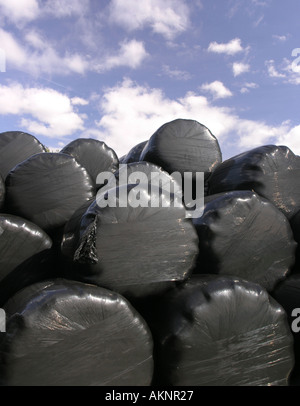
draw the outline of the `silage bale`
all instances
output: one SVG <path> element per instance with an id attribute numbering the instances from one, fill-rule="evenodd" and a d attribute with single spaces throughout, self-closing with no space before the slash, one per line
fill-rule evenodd
<path id="1" fill-rule="evenodd" d="M 288 219 L 271 202 L 250 191 L 234 191 L 209 197 L 206 202 L 203 215 L 192 220 L 197 231 L 199 239 L 199 254 L 196 272 L 234 275 L 260 284 L 268 290 L 272 290 L 277 283 L 286 277 L 295 261 L 295 253 L 296 245 Z"/>
<path id="2" fill-rule="evenodd" d="M 105 142 L 94 139 L 83 138 L 79 138 L 72 141 L 59 152 L 73 156 L 81 166 L 85 168 L 95 182 L 97 177 L 99 173 L 106 171 L 110 171 L 113 173 L 118 169 L 119 161 L 118 157 L 115 151 L 106 144 Z"/>
<path id="3" fill-rule="evenodd" d="M 127 154 L 126 154 L 120 158 L 120 163 L 125 164 L 129 164 L 135 162 L 139 162 L 140 160 L 141 153 L 148 141 L 147 140 L 142 142 L 141 142 L 136 145 L 129 150 Z"/>
<path id="4" fill-rule="evenodd" d="M 144 320 L 131 304 L 119 294 L 99 287 L 61 279 L 55 279 L 31 285 L 17 293 L 4 306 L 7 319 L 5 336 L 0 345 L 0 351 L 2 362 L 0 366 L 0 383 L 5 386 L 147 386 L 152 382 L 153 367 L 153 345 L 151 333 Z"/>
<path id="5" fill-rule="evenodd" d="M 18 216 L 6 214 L 0 214 L 0 307 L 17 291 L 31 283 L 38 281 L 46 277 L 48 269 L 47 263 L 52 257 L 52 240 L 39 226 L 25 219 Z"/>
<path id="6" fill-rule="evenodd" d="M 221 163 L 212 174 L 209 180 L 209 194 L 213 194 L 237 190 L 251 190 L 270 201 L 290 219 L 300 208 L 300 157 L 295 155 L 287 146 L 265 145 L 237 155 Z"/>
<path id="7" fill-rule="evenodd" d="M 7 175 L 16 165 L 25 160 L 31 156 L 37 153 L 42 153 L 47 151 L 43 144 L 41 144 L 37 138 L 30 134 L 24 132 L 18 131 L 8 131 L 6 132 L 0 133 L 0 174 L 5 181 Z"/>
<path id="8" fill-rule="evenodd" d="M 78 266 L 69 277 L 117 291 L 128 298 L 144 297 L 154 292 L 164 291 L 177 281 L 181 281 L 189 277 L 193 269 L 198 251 L 197 234 L 191 221 L 185 217 L 185 209 L 180 199 L 174 195 L 170 194 L 159 188 L 154 188 L 150 194 L 147 185 L 138 185 L 139 196 L 136 200 L 137 185 L 123 185 L 107 191 L 92 203 L 83 215 L 77 228 L 80 232 L 78 245 L 72 259 Z M 115 205 L 110 205 L 107 196 L 116 195 Z"/>
<path id="9" fill-rule="evenodd" d="M 95 195 L 95 184 L 86 170 L 70 155 L 59 153 L 45 153 L 32 156 L 15 167 L 9 174 L 6 180 L 7 206 L 12 214 L 15 214 L 28 219 L 47 231 L 63 227 L 77 209 Z"/>
<path id="10" fill-rule="evenodd" d="M 188 281 L 179 284 L 160 297 L 145 305 L 140 311 L 151 329 L 155 346 L 155 362 L 154 385 L 159 386 L 188 386 L 192 387 L 207 386 L 287 386 L 294 363 L 293 340 L 284 310 L 260 285 L 238 278 L 213 275 L 193 275 Z"/>
<path id="11" fill-rule="evenodd" d="M 219 144 L 217 139 L 206 126 L 194 120 L 184 119 L 176 119 L 161 126 L 150 138 L 146 144 L 140 156 L 140 160 L 150 162 L 162 167 L 166 171 L 171 174 L 178 171 L 182 176 L 186 172 L 191 172 L 194 180 L 196 172 L 203 172 L 205 181 L 211 173 L 222 160 L 222 156 Z"/>

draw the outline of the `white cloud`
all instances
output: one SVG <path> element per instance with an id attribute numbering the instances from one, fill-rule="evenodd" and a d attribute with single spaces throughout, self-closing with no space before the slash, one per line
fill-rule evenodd
<path id="1" fill-rule="evenodd" d="M 265 64 L 266 64 L 269 76 L 273 78 L 285 78 L 286 76 L 286 75 L 277 71 L 274 65 L 274 60 L 270 60 L 265 62 Z"/>
<path id="2" fill-rule="evenodd" d="M 240 75 L 244 73 L 246 73 L 250 71 L 250 65 L 246 63 L 240 62 L 234 62 L 232 66 L 233 74 L 235 77 Z"/>
<path id="3" fill-rule="evenodd" d="M 188 80 L 192 77 L 190 73 L 186 71 L 184 71 L 177 69 L 173 69 L 169 66 L 167 65 L 163 65 L 162 69 L 164 74 L 173 79 L 180 80 Z"/>
<path id="4" fill-rule="evenodd" d="M 278 137 L 278 144 L 281 145 L 287 145 L 295 154 L 300 155 L 300 125 L 297 125 L 286 132 L 288 133 L 283 134 Z"/>
<path id="5" fill-rule="evenodd" d="M 73 97 L 71 100 L 72 105 L 88 105 L 89 103 L 89 101 L 79 97 Z"/>
<path id="6" fill-rule="evenodd" d="M 18 24 L 22 25 L 27 22 L 35 19 L 39 14 L 39 5 L 37 0 L 0 0 L 0 6 L 1 14 L 11 21 Z"/>
<path id="7" fill-rule="evenodd" d="M 281 42 L 285 42 L 288 38 L 288 36 L 286 35 L 278 35 L 274 34 L 273 37 L 275 39 Z"/>
<path id="8" fill-rule="evenodd" d="M 75 16 L 81 16 L 88 10 L 89 4 L 89 0 L 46 0 L 43 5 L 42 12 L 47 15 L 54 16 L 55 18 L 59 18 Z"/>
<path id="9" fill-rule="evenodd" d="M 227 43 L 223 43 L 211 42 L 208 47 L 208 52 L 219 53 L 219 54 L 223 53 L 229 55 L 234 55 L 243 51 L 244 51 L 244 49 L 241 44 L 241 39 L 237 38 L 233 39 Z"/>
<path id="10" fill-rule="evenodd" d="M 121 43 L 119 51 L 114 55 L 109 55 L 104 58 L 104 62 L 98 65 L 96 69 L 101 71 L 108 70 L 118 67 L 123 66 L 127 66 L 134 69 L 140 66 L 143 61 L 148 55 L 145 49 L 143 42 L 138 41 L 134 40 L 127 41 L 127 40 Z"/>
<path id="11" fill-rule="evenodd" d="M 259 85 L 253 82 L 248 82 L 244 84 L 240 91 L 242 94 L 247 93 L 251 90 L 249 89 L 254 89 L 259 87 Z"/>
<path id="12" fill-rule="evenodd" d="M 146 28 L 144 27 L 150 26 L 153 32 L 160 34 L 170 40 L 187 29 L 189 25 L 189 10 L 184 1 L 182 0 L 148 0 L 145 2 L 138 0 L 112 0 L 110 4 L 110 21 L 121 26 L 127 30 L 131 31 Z"/>
<path id="13" fill-rule="evenodd" d="M 213 81 L 215 82 L 207 83 L 203 84 L 201 87 L 202 90 L 207 91 L 211 93 L 215 99 L 226 98 L 230 97 L 232 96 L 232 92 L 227 88 L 226 88 L 222 82 L 218 81 Z"/>
<path id="14" fill-rule="evenodd" d="M 0 115 L 17 115 L 20 119 L 20 125 L 29 132 L 35 134 L 50 137 L 64 137 L 72 134 L 76 131 L 84 129 L 84 124 L 82 118 L 73 110 L 72 103 L 68 96 L 49 88 L 36 88 L 24 87 L 17 83 L 7 86 L 0 86 Z"/>
<path id="15" fill-rule="evenodd" d="M 106 89 L 101 100 L 101 109 L 102 117 L 97 123 L 98 127 L 94 133 L 96 137 L 106 142 L 121 156 L 127 153 L 131 147 L 147 139 L 164 123 L 178 118 L 193 119 L 207 126 L 220 142 L 221 148 L 225 140 L 234 143 L 236 147 L 243 150 L 273 142 L 275 143 L 281 137 L 293 129 L 284 123 L 276 127 L 260 121 L 246 120 L 239 117 L 233 109 L 214 105 L 204 96 L 191 92 L 186 93 L 184 97 L 174 100 L 167 98 L 161 90 L 139 85 L 125 78 L 124 81 L 113 87 Z"/>

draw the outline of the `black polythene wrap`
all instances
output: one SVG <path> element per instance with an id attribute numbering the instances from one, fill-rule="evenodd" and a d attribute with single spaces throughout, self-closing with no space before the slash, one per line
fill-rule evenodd
<path id="1" fill-rule="evenodd" d="M 186 172 L 192 172 L 194 177 L 196 172 L 204 172 L 205 180 L 222 160 L 222 155 L 218 141 L 208 128 L 194 120 L 182 119 L 176 119 L 161 126 L 150 138 L 144 148 L 140 156 L 140 160 L 151 162 L 161 167 L 168 172 L 171 173 L 178 171 L 183 175 Z"/>
<path id="2" fill-rule="evenodd" d="M 97 177 L 99 173 L 107 171 L 111 171 L 113 173 L 118 169 L 119 161 L 118 157 L 115 151 L 106 144 L 105 142 L 94 139 L 83 138 L 79 138 L 73 141 L 72 141 L 61 150 L 61 153 L 64 153 L 73 156 L 81 166 L 85 168 L 96 183 Z"/>
<path id="3" fill-rule="evenodd" d="M 260 284 L 268 290 L 273 289 L 275 285 L 289 273 L 295 261 L 295 253 L 296 245 L 288 219 L 271 202 L 250 191 L 234 191 L 207 197 L 203 215 L 199 218 L 192 220 L 197 231 L 199 240 L 199 252 L 196 273 L 232 274 Z"/>
<path id="4" fill-rule="evenodd" d="M 300 208 L 300 156 L 295 155 L 287 146 L 266 145 L 261 147 L 256 148 L 233 157 L 221 163 L 212 174 L 209 180 L 209 193 L 212 194 L 236 190 L 252 190 L 270 201 L 290 219 Z"/>
<path id="5" fill-rule="evenodd" d="M 62 279 L 56 279 L 32 285 L 19 292 L 6 303 L 5 308 L 7 319 L 6 335 L 0 349 L 3 362 L 0 374 L 0 380 L 4 386 L 149 386 L 152 380 L 153 368 L 153 344 L 151 332 L 144 320 L 131 304 L 121 295 L 103 288 Z"/>
<path id="6" fill-rule="evenodd" d="M 158 187 L 176 195 L 180 200 L 183 196 L 183 192 L 181 179 L 175 176 L 172 176 L 157 165 L 144 161 L 134 162 L 120 165 L 118 170 L 110 177 L 104 186 L 100 188 L 97 194 L 97 198 L 104 193 L 106 193 L 109 189 L 128 184 L 136 184 L 143 183 L 139 176 L 144 175 L 145 181 L 148 185 L 149 192 L 151 192 L 151 187 Z"/>
<path id="7" fill-rule="evenodd" d="M 120 159 L 120 163 L 125 164 L 127 164 L 135 162 L 139 162 L 140 160 L 141 153 L 148 141 L 147 140 L 140 143 L 139 143 L 129 150 L 129 152 L 121 158 Z"/>
<path id="8" fill-rule="evenodd" d="M 44 275 L 41 265 L 45 260 L 49 258 L 50 251 L 52 247 L 52 239 L 41 229 L 35 224 L 27 220 L 17 216 L 6 214 L 0 214 L 0 307 L 4 301 L 18 289 L 23 287 L 31 281 L 40 278 Z"/>
<path id="9" fill-rule="evenodd" d="M 293 268 L 293 272 L 300 272 L 300 209 L 292 218 L 290 221 L 291 227 L 293 232 L 294 238 L 297 243 L 296 256 L 295 264 Z"/>
<path id="10" fill-rule="evenodd" d="M 76 210 L 89 200 L 94 197 L 96 191 L 94 182 L 86 170 L 70 155 L 59 153 L 45 153 L 41 154 L 37 154 L 24 161 L 15 167 L 8 175 L 6 181 L 7 205 L 12 213 L 28 219 L 38 225 L 46 231 L 64 226 Z"/>
<path id="11" fill-rule="evenodd" d="M 45 148 L 35 137 L 30 134 L 19 131 L 8 131 L 6 132 L 0 133 L 0 174 L 5 181 L 7 174 L 18 164 L 24 160 L 37 153 L 47 152 Z"/>
<path id="12" fill-rule="evenodd" d="M 165 293 L 163 297 L 155 299 L 149 306 L 144 308 L 142 314 L 151 329 L 155 346 L 155 368 L 154 381 L 156 385 L 186 386 L 286 386 L 294 363 L 293 340 L 284 310 L 260 285 L 237 278 L 213 275 L 193 275 L 190 279 Z"/>
<path id="13" fill-rule="evenodd" d="M 151 195 L 148 190 L 148 185 L 139 185 L 139 190 L 145 199 L 161 200 L 168 207 L 154 207 L 132 207 L 132 192 L 137 185 L 124 185 L 106 192 L 115 191 L 117 198 L 115 207 L 108 207 L 100 208 L 97 204 L 97 200 L 89 206 L 83 215 L 80 222 L 80 236 L 77 249 L 75 252 L 74 261 L 81 264 L 71 277 L 89 283 L 93 283 L 116 291 L 127 297 L 143 297 L 157 291 L 163 291 L 176 281 L 181 281 L 189 277 L 194 266 L 198 251 L 198 238 L 192 222 L 185 218 L 185 209 L 180 200 L 174 195 L 165 194 L 163 189 L 153 189 Z M 125 194 L 128 201 L 127 207 L 120 207 L 120 201 Z M 105 194 L 101 197 L 105 199 Z M 91 247 L 90 251 L 86 247 Z M 91 256 L 86 256 L 90 252 Z"/>

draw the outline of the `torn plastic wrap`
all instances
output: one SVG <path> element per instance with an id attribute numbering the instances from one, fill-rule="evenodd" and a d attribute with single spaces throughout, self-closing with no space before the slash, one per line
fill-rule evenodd
<path id="1" fill-rule="evenodd" d="M 18 290 L 29 284 L 44 278 L 47 267 L 46 262 L 52 258 L 52 240 L 42 229 L 33 223 L 27 220 L 17 216 L 5 214 L 0 214 L 0 307 Z"/>
<path id="2" fill-rule="evenodd" d="M 300 157 L 294 154 L 290 149 L 285 146 L 265 145 L 240 154 L 229 159 L 221 163 L 212 174 L 209 180 L 209 193 L 212 194 L 236 190 L 252 190 L 270 201 L 290 219 L 300 209 Z"/>
<path id="3" fill-rule="evenodd" d="M 41 154 L 37 154 L 24 161 L 15 167 L 8 175 L 6 181 L 7 205 L 11 213 L 28 219 L 47 231 L 63 227 L 76 210 L 95 195 L 95 185 L 91 177 L 83 167 L 70 155 L 59 153 L 45 153 Z"/>
<path id="4" fill-rule="evenodd" d="M 208 197 L 206 201 L 203 215 L 199 218 L 193 220 L 199 239 L 199 253 L 196 273 L 209 273 L 234 275 L 260 284 L 269 291 L 290 272 L 295 260 L 296 243 L 288 220 L 272 203 L 253 192 L 247 191 L 235 191 Z"/>
<path id="5" fill-rule="evenodd" d="M 8 173 L 18 164 L 24 160 L 37 153 L 47 152 L 45 148 L 33 135 L 19 131 L 9 131 L 7 132 L 0 133 L 0 174 L 4 181 Z"/>
<path id="6" fill-rule="evenodd" d="M 105 171 L 110 171 L 113 173 L 118 169 L 119 161 L 118 157 L 115 151 L 102 141 L 91 139 L 79 138 L 66 145 L 60 152 L 73 156 L 81 166 L 85 168 L 93 179 L 95 183 L 97 178 L 98 174 Z"/>
<path id="7" fill-rule="evenodd" d="M 192 222 L 185 218 L 185 209 L 180 199 L 158 188 L 152 188 L 151 194 L 148 190 L 148 185 L 123 185 L 110 190 L 105 194 L 99 196 L 83 215 L 80 222 L 80 238 L 73 258 L 75 263 L 81 266 L 70 277 L 89 283 L 93 283 L 116 291 L 128 298 L 144 297 L 154 292 L 164 291 L 178 281 L 186 279 L 192 272 L 198 251 L 198 242 L 197 235 Z M 115 207 L 105 205 L 112 196 L 116 196 L 116 202 Z"/>
<path id="8" fill-rule="evenodd" d="M 205 180 L 222 160 L 222 156 L 219 144 L 216 138 L 207 127 L 194 120 L 182 119 L 177 119 L 163 125 L 150 137 L 141 154 L 140 160 L 151 162 L 161 167 L 168 172 L 171 173 L 178 171 L 183 175 L 186 172 L 192 172 L 195 179 L 195 172 L 204 172 Z"/>
<path id="9" fill-rule="evenodd" d="M 127 154 L 120 158 L 120 163 L 124 164 L 128 164 L 136 162 L 139 162 L 140 160 L 141 153 L 148 141 L 146 140 L 136 145 L 132 148 L 131 148 Z"/>
<path id="10" fill-rule="evenodd" d="M 300 274 L 300 209 L 292 218 L 290 221 L 291 227 L 293 232 L 294 238 L 297 243 L 296 256 L 295 264 L 293 268 L 292 272 L 299 272 Z"/>
<path id="11" fill-rule="evenodd" d="M 91 285 L 59 279 L 31 285 L 19 292 L 6 303 L 5 308 L 7 319 L 6 334 L 0 349 L 2 360 L 0 371 L 0 382 L 6 386 L 149 386 L 152 380 L 153 370 L 153 344 L 151 332 L 141 316 L 125 298 L 115 292 Z"/>
<path id="12" fill-rule="evenodd" d="M 152 304 L 144 308 L 142 314 L 151 329 L 153 335 L 155 360 L 154 385 L 183 386 L 287 386 L 291 371 L 294 365 L 293 340 L 284 310 L 260 285 L 237 278 L 213 275 L 193 275 L 190 279 L 165 293 L 163 297 L 154 300 Z"/>

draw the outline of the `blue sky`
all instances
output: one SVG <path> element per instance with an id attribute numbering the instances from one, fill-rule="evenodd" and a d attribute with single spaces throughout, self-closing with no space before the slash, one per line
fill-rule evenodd
<path id="1" fill-rule="evenodd" d="M 52 150 L 59 150 L 72 140 L 81 137 L 98 139 L 105 142 L 121 156 L 138 143 L 148 139 L 162 124 L 177 118 L 194 119 L 207 126 L 218 139 L 224 159 L 258 146 L 268 144 L 286 145 L 300 155 L 300 130 L 299 101 L 300 77 L 300 0 L 191 0 L 0 0 L 0 131 L 20 130 L 32 134 Z"/>

